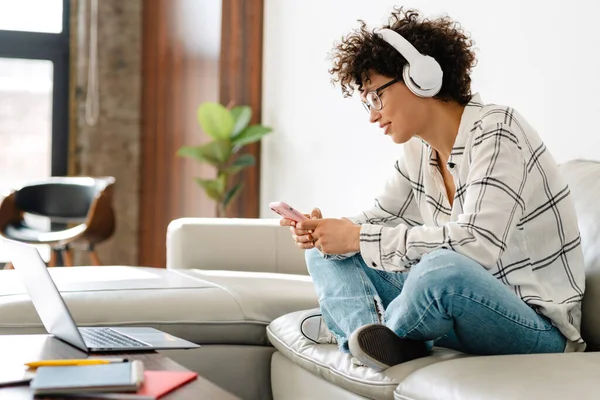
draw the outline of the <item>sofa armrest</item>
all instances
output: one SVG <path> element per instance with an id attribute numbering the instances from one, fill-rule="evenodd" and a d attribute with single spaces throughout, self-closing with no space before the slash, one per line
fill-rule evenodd
<path id="1" fill-rule="evenodd" d="M 277 219 L 205 218 L 182 218 L 170 222 L 167 232 L 167 269 L 185 269 L 226 270 L 299 274 L 307 274 L 303 251 L 296 247 L 288 229 L 280 226 Z"/>

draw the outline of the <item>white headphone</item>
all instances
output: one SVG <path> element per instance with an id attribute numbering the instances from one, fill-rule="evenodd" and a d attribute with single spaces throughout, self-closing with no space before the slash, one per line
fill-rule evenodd
<path id="1" fill-rule="evenodd" d="M 422 54 L 410 43 L 406 39 L 396 32 L 390 29 L 382 29 L 378 31 L 384 40 L 397 50 L 408 62 L 403 69 L 403 79 L 405 84 L 411 92 L 420 97 L 433 97 L 440 91 L 442 84 L 443 72 L 438 62 L 432 57 Z"/>

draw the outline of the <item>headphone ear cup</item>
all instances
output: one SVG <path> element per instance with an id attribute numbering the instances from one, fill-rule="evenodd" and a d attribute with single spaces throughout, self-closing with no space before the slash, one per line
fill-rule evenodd
<path id="1" fill-rule="evenodd" d="M 403 82 L 412 93 L 420 97 L 423 97 L 418 93 L 415 91 L 419 91 L 419 89 L 414 83 L 410 75 L 411 71 L 410 70 L 410 64 L 406 63 L 403 68 Z"/>
<path id="2" fill-rule="evenodd" d="M 433 97 L 437 92 L 433 94 L 429 94 L 432 92 L 429 90 L 425 90 L 420 88 L 415 82 L 411 76 L 411 66 L 407 63 L 403 69 L 403 81 L 407 88 L 414 94 L 419 97 L 423 97 L 424 98 L 429 97 Z"/>
<path id="3" fill-rule="evenodd" d="M 441 90 L 443 78 L 443 73 L 439 64 L 432 57 L 426 56 L 422 56 L 412 62 L 412 64 L 407 64 L 404 66 L 403 73 L 404 82 L 411 92 L 420 97 L 433 97 Z"/>

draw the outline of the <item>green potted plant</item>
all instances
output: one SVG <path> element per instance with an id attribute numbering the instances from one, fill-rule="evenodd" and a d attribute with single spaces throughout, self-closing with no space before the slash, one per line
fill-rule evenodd
<path id="1" fill-rule="evenodd" d="M 271 128 L 260 124 L 250 125 L 253 110 L 248 106 L 236 106 L 229 109 L 218 103 L 207 102 L 200 105 L 197 112 L 197 116 L 200 126 L 213 139 L 209 143 L 197 146 L 184 146 L 179 149 L 177 154 L 182 157 L 188 157 L 203 163 L 208 163 L 216 168 L 216 179 L 207 179 L 195 178 L 196 183 L 204 189 L 209 198 L 215 200 L 217 207 L 217 217 L 227 217 L 227 207 L 242 189 L 244 184 L 240 183 L 230 186 L 230 179 L 244 169 L 255 164 L 255 157 L 250 154 L 239 154 L 246 145 L 259 141 L 265 135 L 271 132 Z"/>

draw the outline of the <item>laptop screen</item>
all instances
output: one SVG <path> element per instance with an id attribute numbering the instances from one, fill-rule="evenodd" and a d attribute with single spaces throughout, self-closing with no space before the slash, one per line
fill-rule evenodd
<path id="1" fill-rule="evenodd" d="M 34 306 L 44 326 L 49 333 L 82 350 L 88 352 L 87 347 L 65 303 L 36 247 L 24 243 L 3 239 L 7 243 L 11 260 L 15 269 L 21 278 L 28 292 Z"/>

